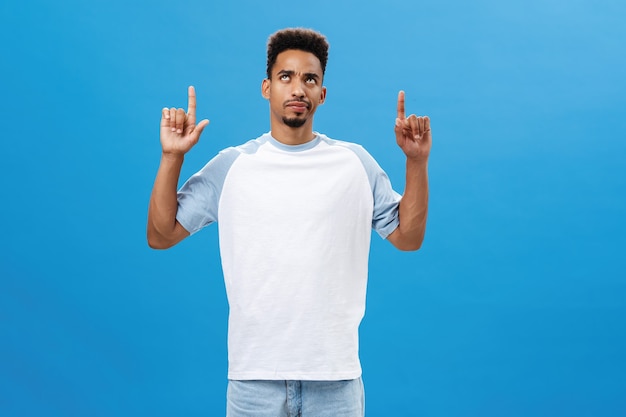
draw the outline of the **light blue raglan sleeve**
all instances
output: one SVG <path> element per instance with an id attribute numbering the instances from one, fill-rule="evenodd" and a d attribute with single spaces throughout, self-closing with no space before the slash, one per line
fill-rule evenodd
<path id="1" fill-rule="evenodd" d="M 374 201 L 374 205 L 372 223 L 372 227 L 384 240 L 399 226 L 399 214 L 398 212 L 401 195 L 393 190 L 389 177 L 370 154 L 360 145 L 350 144 L 350 147 L 359 158 L 367 174 L 372 191 Z"/>
<path id="2" fill-rule="evenodd" d="M 179 190 L 177 194 L 178 208 L 176 219 L 187 231 L 193 234 L 209 224 L 217 221 L 219 201 L 226 176 L 233 163 L 240 154 L 236 148 L 227 148 L 218 154 L 199 171 L 188 179 Z"/>

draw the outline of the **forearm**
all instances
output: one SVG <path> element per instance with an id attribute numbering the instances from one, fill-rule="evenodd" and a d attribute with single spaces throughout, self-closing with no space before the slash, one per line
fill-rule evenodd
<path id="1" fill-rule="evenodd" d="M 404 194 L 399 205 L 399 225 L 394 234 L 396 235 L 392 243 L 400 249 L 405 250 L 416 250 L 420 248 L 424 238 L 426 227 L 428 208 L 428 178 L 427 161 L 415 161 L 407 158 L 406 167 L 406 182 Z"/>
<path id="2" fill-rule="evenodd" d="M 184 157 L 183 155 L 177 156 L 163 154 L 161 160 L 153 188 L 150 200 L 148 214 L 147 236 L 149 245 L 154 248 L 165 248 L 171 246 L 180 240 L 177 235 L 180 234 L 180 226 L 177 227 L 176 216 L 178 206 L 177 197 L 177 187 Z"/>

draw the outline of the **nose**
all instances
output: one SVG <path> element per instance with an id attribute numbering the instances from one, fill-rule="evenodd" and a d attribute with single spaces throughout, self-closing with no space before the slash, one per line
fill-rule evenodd
<path id="1" fill-rule="evenodd" d="M 293 87 L 292 94 L 295 98 L 296 97 L 300 98 L 304 97 L 304 89 L 301 81 L 298 80 L 293 83 Z"/>

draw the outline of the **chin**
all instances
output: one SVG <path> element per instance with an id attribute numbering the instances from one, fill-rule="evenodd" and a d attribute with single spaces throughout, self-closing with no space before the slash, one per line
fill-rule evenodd
<path id="1" fill-rule="evenodd" d="M 306 122 L 308 120 L 305 118 L 291 118 L 283 117 L 283 120 L 282 118 L 283 123 L 289 127 L 296 128 L 302 127 Z"/>

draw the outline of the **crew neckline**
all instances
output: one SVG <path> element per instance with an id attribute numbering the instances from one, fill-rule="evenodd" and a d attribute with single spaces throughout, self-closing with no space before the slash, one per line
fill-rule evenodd
<path id="1" fill-rule="evenodd" d="M 310 141 L 302 144 L 294 145 L 290 145 L 280 142 L 273 137 L 270 132 L 268 135 L 268 140 L 271 144 L 280 149 L 289 152 L 299 152 L 308 150 L 313 148 L 320 142 L 321 138 L 318 132 L 312 132 L 316 136 Z"/>

